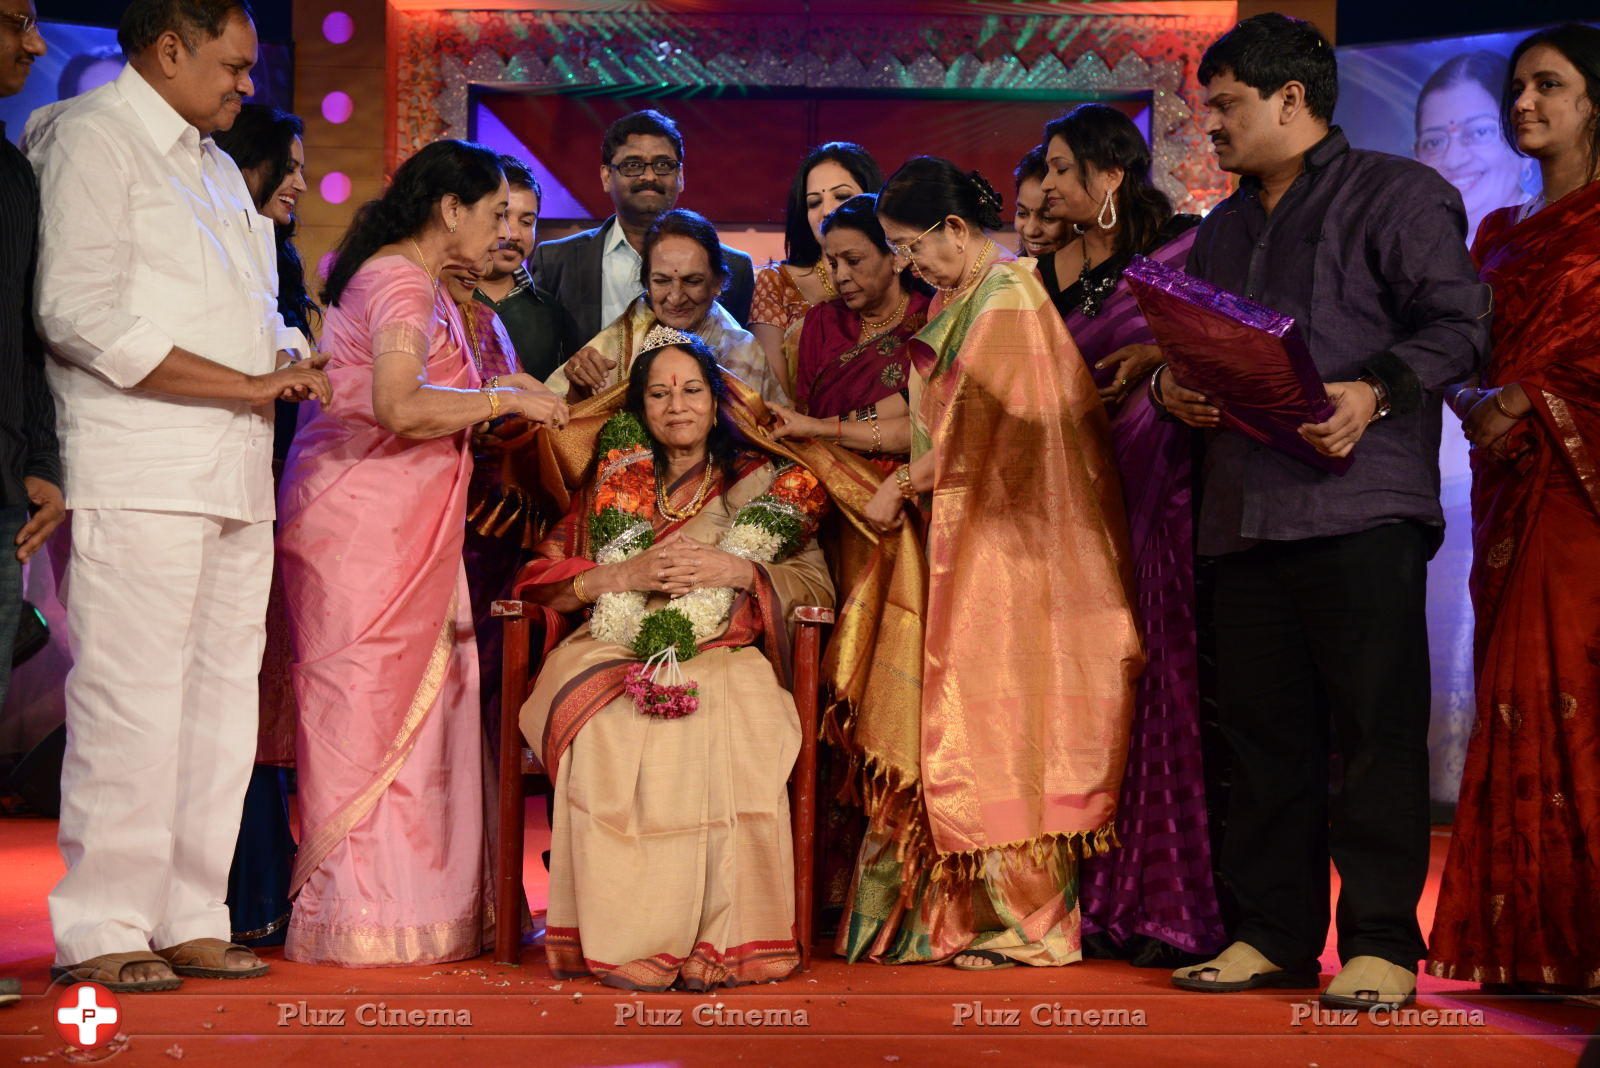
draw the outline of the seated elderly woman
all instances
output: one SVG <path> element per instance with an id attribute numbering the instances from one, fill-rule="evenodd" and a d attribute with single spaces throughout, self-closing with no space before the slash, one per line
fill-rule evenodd
<path id="1" fill-rule="evenodd" d="M 730 272 L 716 229 L 706 218 L 689 210 L 676 209 L 663 213 L 645 234 L 641 251 L 641 285 L 644 292 L 573 357 L 546 380 L 547 387 L 573 401 L 597 394 L 628 379 L 630 368 L 642 350 L 643 340 L 657 324 L 703 339 L 723 368 L 735 374 L 768 401 L 785 400 L 782 383 L 773 371 L 760 344 L 715 300 L 726 286 Z"/>
<path id="2" fill-rule="evenodd" d="M 699 339 L 656 326 L 640 343 L 619 412 L 600 429 L 591 472 L 567 515 L 541 544 L 517 583 L 524 597 L 544 605 L 549 616 L 593 614 L 546 657 L 519 723 L 555 783 L 546 953 L 556 977 L 589 976 L 624 989 L 709 988 L 783 979 L 796 968 L 791 834 L 785 785 L 800 744 L 796 708 L 782 681 L 792 606 L 833 603 L 833 586 L 812 535 L 828 499 L 806 467 L 773 462 L 746 433 L 754 394 L 719 369 L 712 351 Z"/>

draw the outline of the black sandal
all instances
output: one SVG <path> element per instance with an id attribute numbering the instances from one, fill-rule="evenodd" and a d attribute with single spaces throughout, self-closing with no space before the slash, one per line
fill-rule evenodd
<path id="1" fill-rule="evenodd" d="M 955 955 L 951 961 L 952 966 L 960 970 L 988 972 L 1016 966 L 1017 962 L 996 951 L 982 949 L 970 948 Z M 959 957 L 976 957 L 990 962 L 987 966 L 977 966 L 958 963 Z"/>

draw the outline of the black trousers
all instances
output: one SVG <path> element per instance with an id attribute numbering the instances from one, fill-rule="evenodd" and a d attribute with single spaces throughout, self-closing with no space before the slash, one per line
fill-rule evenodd
<path id="1" fill-rule="evenodd" d="M 1425 882 L 1429 855 L 1428 729 L 1430 686 L 1424 608 L 1430 532 L 1418 523 L 1401 522 L 1343 536 L 1264 544 L 1217 559 L 1213 601 L 1220 724 L 1232 754 L 1232 781 L 1221 871 L 1240 908 L 1235 936 L 1283 968 L 1315 970 L 1329 922 L 1329 856 L 1343 882 L 1336 912 L 1340 960 L 1373 955 L 1414 970 L 1426 950 L 1415 912 Z M 1340 755 L 1343 781 L 1330 796 L 1329 751 Z"/>

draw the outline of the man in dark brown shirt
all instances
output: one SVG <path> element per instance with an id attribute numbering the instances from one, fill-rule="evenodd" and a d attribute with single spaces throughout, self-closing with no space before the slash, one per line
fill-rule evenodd
<path id="1" fill-rule="evenodd" d="M 1218 426 L 1217 410 L 1163 369 L 1155 381 L 1156 397 L 1174 416 L 1208 431 L 1197 548 L 1216 560 L 1213 609 L 1220 725 L 1232 751 L 1232 783 L 1220 870 L 1240 912 L 1233 945 L 1217 960 L 1174 973 L 1180 988 L 1224 992 L 1260 986 L 1316 986 L 1329 917 L 1329 857 L 1341 873 L 1337 944 L 1344 967 L 1323 1002 L 1348 1008 L 1409 1001 L 1425 945 L 1415 916 L 1429 857 L 1427 733 L 1430 691 L 1424 604 L 1426 564 L 1442 538 L 1438 460 L 1441 390 L 1475 372 L 1487 352 L 1489 300 L 1465 247 L 1465 213 L 1458 193 L 1434 171 L 1411 160 L 1353 149 L 1331 121 L 1337 92 L 1336 63 L 1327 41 L 1309 24 L 1272 13 L 1246 19 L 1206 51 L 1199 72 L 1210 111 L 1206 126 L 1224 168 L 1242 175 L 1240 187 L 1201 223 L 1188 272 L 1297 319 L 1336 411 L 1326 423 L 1301 428 L 1302 436 L 1326 455 L 1355 457 L 1349 473 L 1338 477 Z M 1342 783 L 1329 798 L 1329 748 L 1341 755 Z"/>

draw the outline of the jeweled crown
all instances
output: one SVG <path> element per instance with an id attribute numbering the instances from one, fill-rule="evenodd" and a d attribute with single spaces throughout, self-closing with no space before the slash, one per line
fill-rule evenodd
<path id="1" fill-rule="evenodd" d="M 674 329 L 663 324 L 658 323 L 645 334 L 641 344 L 641 352 L 651 351 L 665 346 L 704 343 L 698 336 Z"/>

